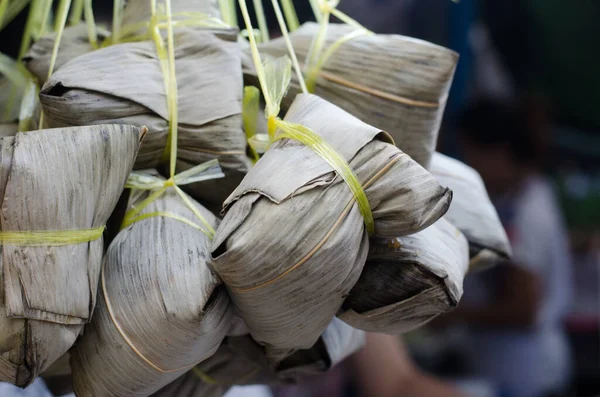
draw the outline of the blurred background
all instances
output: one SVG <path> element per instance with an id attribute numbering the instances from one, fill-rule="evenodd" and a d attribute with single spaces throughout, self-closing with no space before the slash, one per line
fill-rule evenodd
<path id="1" fill-rule="evenodd" d="M 462 0 L 455 2 L 440 0 L 341 0 L 339 8 L 375 32 L 413 36 L 450 48 L 461 54 L 438 142 L 438 150 L 468 163 L 481 173 L 513 245 L 514 255 L 512 262 L 466 278 L 464 298 L 455 312 L 403 338 L 413 360 L 422 370 L 460 386 L 461 391 L 474 396 L 599 396 L 600 391 L 600 113 L 596 107 L 600 102 L 600 54 L 593 49 L 600 48 L 600 2 L 587 0 Z M 311 10 L 296 3 L 302 17 L 310 20 Z"/>
<path id="2" fill-rule="evenodd" d="M 596 107 L 600 102 L 600 6 L 599 0 L 459 0 L 341 0 L 339 8 L 376 33 L 410 35 L 459 51 L 460 59 L 448 101 L 437 150 L 466 162 L 481 172 L 515 249 L 513 261 L 485 272 L 470 275 L 465 282 L 465 296 L 456 311 L 422 329 L 401 337 L 412 362 L 422 371 L 459 387 L 466 395 L 486 397 L 600 396 L 600 112 Z M 275 391 L 279 396 L 357 396 L 350 370 L 343 365 L 333 373 L 305 387 Z M 20 37 L 26 13 L 7 26 L 5 37 Z M 94 1 L 98 20 L 110 18 L 111 1 Z M 295 0 L 300 21 L 312 20 L 312 12 L 307 1 Z M 0 42 L 0 51 L 14 56 L 18 49 L 18 39 Z M 269 27 L 277 25 L 270 6 L 266 6 Z"/>

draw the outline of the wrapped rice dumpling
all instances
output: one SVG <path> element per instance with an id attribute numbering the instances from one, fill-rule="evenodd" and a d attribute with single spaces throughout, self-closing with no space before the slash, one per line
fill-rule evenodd
<path id="1" fill-rule="evenodd" d="M 64 29 L 56 59 L 54 72 L 67 62 L 79 56 L 95 50 L 89 41 L 86 24 L 79 24 Z M 49 68 L 56 37 L 56 31 L 42 37 L 34 43 L 23 59 L 25 66 L 38 80 L 41 85 L 45 83 L 48 76 Z M 109 36 L 109 32 L 101 28 L 97 28 L 96 32 L 99 43 Z"/>
<path id="2" fill-rule="evenodd" d="M 358 279 L 367 256 L 369 244 L 363 217 L 348 186 L 329 164 L 307 146 L 293 140 L 283 139 L 274 142 L 225 203 L 226 214 L 213 243 L 213 267 L 225 283 L 234 302 L 250 329 L 255 340 L 266 346 L 269 357 L 278 357 L 294 350 L 312 347 L 343 303 L 344 299 Z M 286 122 L 296 123 L 310 128 L 323 138 L 347 161 L 365 190 L 374 218 L 374 232 L 376 236 L 401 236 L 417 232 L 433 223 L 445 213 L 451 200 L 451 192 L 441 187 L 428 172 L 394 146 L 386 142 L 387 134 L 358 120 L 341 109 L 314 95 L 297 95 L 286 116 Z"/>
<path id="3" fill-rule="evenodd" d="M 21 133 L 0 140 L 0 189 L 2 242 L 0 294 L 0 380 L 24 387 L 67 351 L 75 341 L 84 323 L 88 322 L 95 305 L 97 287 L 103 252 L 102 233 L 105 224 L 117 201 L 134 162 L 142 132 L 140 128 L 122 125 L 100 125 L 87 127 L 52 129 Z"/>
<path id="4" fill-rule="evenodd" d="M 81 56 L 61 67 L 43 87 L 40 98 L 47 121 L 51 126 L 94 124 L 106 121 L 148 126 L 149 130 L 135 165 L 137 169 L 152 167 L 168 162 L 167 138 L 169 117 L 163 75 L 154 42 L 146 41 L 115 45 Z M 239 46 L 234 42 L 220 39 L 210 32 L 185 30 L 175 34 L 175 57 L 178 92 L 178 159 L 193 165 L 218 158 L 227 177 L 218 184 L 234 185 L 239 182 L 249 167 L 249 161 L 246 155 L 246 138 L 242 129 L 241 102 L 243 92 Z M 195 190 L 195 198 L 210 205 L 221 204 L 229 192 L 217 192 L 207 187 Z"/>
<path id="5" fill-rule="evenodd" d="M 323 65 L 316 81 L 315 94 L 333 103 L 368 124 L 390 133 L 399 147 L 416 161 L 427 168 L 435 147 L 448 93 L 459 56 L 451 50 L 417 39 L 396 35 L 363 35 L 349 40 L 340 46 Z M 305 62 L 313 40 L 320 27 L 314 23 L 306 23 L 291 34 L 292 43 L 301 63 Z M 357 29 L 348 25 L 330 24 L 327 30 L 325 49 L 342 37 Z M 279 57 L 288 53 L 283 37 L 260 45 L 261 53 Z M 299 91 L 298 83 L 294 80 L 287 98 L 288 106 Z M 254 66 L 244 61 L 246 74 L 254 74 Z"/>
<path id="6" fill-rule="evenodd" d="M 315 345 L 309 349 L 301 350 L 296 351 L 290 356 L 282 360 L 276 367 L 276 372 L 279 379 L 285 382 L 300 382 L 306 377 L 319 374 L 327 371 L 362 348 L 365 343 L 365 333 L 348 325 L 334 317 Z"/>
<path id="7" fill-rule="evenodd" d="M 277 383 L 278 379 L 273 372 L 268 369 L 262 347 L 255 342 L 248 335 L 239 337 L 228 337 L 213 356 L 203 361 L 190 371 L 155 394 L 151 397 L 220 397 L 226 393 L 228 389 L 234 385 L 269 384 Z"/>
<path id="8" fill-rule="evenodd" d="M 191 397 L 222 396 L 231 386 L 238 385 L 295 383 L 303 381 L 307 377 L 325 372 L 364 346 L 364 332 L 352 328 L 335 317 L 316 344 L 309 349 L 298 351 L 284 360 L 274 370 L 269 364 L 264 352 L 264 348 L 258 344 L 249 336 L 228 337 L 214 355 L 201 363 L 191 371 L 157 393 L 152 397 Z"/>
<path id="9" fill-rule="evenodd" d="M 453 190 L 454 194 L 454 199 L 446 217 L 449 221 L 462 231 L 468 240 L 471 258 L 470 265 L 471 269 L 482 268 L 492 266 L 498 262 L 509 258 L 511 254 L 510 243 L 496 211 L 488 196 L 484 183 L 477 171 L 461 162 L 439 153 L 435 153 L 432 161 L 431 172 L 441 184 Z"/>
<path id="10" fill-rule="evenodd" d="M 443 218 L 430 227 L 416 234 L 389 240 L 376 240 L 372 242 L 368 258 L 360 278 L 344 303 L 344 311 L 339 317 L 351 326 L 371 332 L 397 334 L 409 331 L 422 325 L 426 322 L 456 306 L 462 295 L 462 283 L 468 267 L 468 245 L 466 239 L 458 229 Z"/>
<path id="11" fill-rule="evenodd" d="M 98 303 L 93 319 L 72 351 L 73 382 L 76 395 L 80 397 L 110 396 L 117 397 L 147 396 L 173 381 L 198 363 L 213 355 L 226 335 L 231 319 L 230 301 L 219 279 L 208 267 L 207 263 L 210 259 L 210 237 L 200 229 L 201 222 L 179 194 L 170 188 L 140 211 L 136 222 L 122 230 L 111 244 L 104 261 Z M 218 219 L 203 207 L 188 198 L 212 229 L 217 227 Z M 131 206 L 142 203 L 151 193 L 147 191 L 134 191 L 130 202 Z"/>

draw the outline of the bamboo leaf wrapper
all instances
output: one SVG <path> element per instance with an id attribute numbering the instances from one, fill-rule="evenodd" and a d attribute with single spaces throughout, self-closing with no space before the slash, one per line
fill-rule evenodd
<path id="1" fill-rule="evenodd" d="M 363 219 L 348 187 L 326 162 L 309 148 L 295 141 L 285 139 L 274 143 L 225 203 L 226 213 L 213 244 L 213 267 L 225 283 L 233 300 L 257 341 L 266 345 L 268 354 L 273 357 L 286 356 L 286 350 L 309 349 L 322 333 L 359 277 L 367 255 L 369 245 Z M 415 233 L 436 221 L 448 208 L 452 192 L 439 186 L 430 174 L 397 148 L 376 138 L 385 136 L 381 131 L 362 122 L 335 106 L 313 95 L 299 95 L 286 116 L 286 121 L 307 126 L 327 140 L 350 165 L 366 192 L 375 221 L 375 236 L 394 236 Z"/>
<path id="2" fill-rule="evenodd" d="M 87 127 L 53 129 L 22 133 L 0 140 L 0 201 L 1 205 L 0 222 L 3 235 L 9 232 L 49 231 L 50 241 L 69 231 L 103 228 L 118 199 L 133 164 L 139 145 L 141 130 L 137 127 L 121 125 L 99 125 Z M 23 387 L 57 359 L 73 344 L 83 325 L 89 320 L 96 301 L 96 293 L 103 251 L 102 237 L 86 242 L 65 244 L 57 246 L 43 240 L 34 246 L 24 246 L 4 241 L 2 248 L 1 262 L 2 268 L 0 327 L 1 342 L 0 379 Z"/>

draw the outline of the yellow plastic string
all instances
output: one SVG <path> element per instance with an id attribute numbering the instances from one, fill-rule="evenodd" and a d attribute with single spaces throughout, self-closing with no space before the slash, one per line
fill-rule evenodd
<path id="1" fill-rule="evenodd" d="M 16 84 L 11 86 L 8 98 L 2 118 L 4 119 L 8 119 L 12 112 L 15 105 L 17 93 L 22 91 L 25 88 L 27 81 L 33 78 L 23 65 L 21 62 L 30 45 L 35 32 L 36 24 L 41 8 L 41 0 L 34 0 L 30 8 L 22 38 L 19 51 L 17 58 L 15 71 L 19 73 L 24 77 L 23 84 Z"/>
<path id="2" fill-rule="evenodd" d="M 92 0 L 84 0 L 84 16 L 87 28 L 88 39 L 90 43 L 94 49 L 98 49 L 98 42 L 96 26 L 93 11 L 92 4 Z"/>
<path id="3" fill-rule="evenodd" d="M 298 124 L 286 122 L 277 118 L 276 126 L 283 132 L 276 135 L 273 141 L 289 138 L 300 142 L 309 147 L 329 164 L 341 176 L 348 186 L 356 199 L 359 210 L 364 220 L 365 226 L 370 236 L 374 231 L 374 222 L 372 212 L 366 195 L 362 186 L 348 164 L 335 149 L 320 136 L 307 127 Z"/>
<path id="4" fill-rule="evenodd" d="M 51 25 L 51 15 L 53 0 L 40 0 L 43 6 L 40 14 L 40 18 L 39 22 L 40 24 L 39 29 L 38 38 L 47 33 Z"/>
<path id="5" fill-rule="evenodd" d="M 59 4 L 55 26 L 57 32 L 55 40 L 47 77 L 49 79 L 53 73 L 57 57 L 60 44 L 66 23 L 69 9 L 71 4 L 71 0 L 62 0 Z M 40 130 L 43 129 L 44 117 L 44 112 L 42 111 L 40 116 L 39 127 Z"/>
<path id="6" fill-rule="evenodd" d="M 262 43 L 265 43 L 269 41 L 269 33 L 263 6 L 262 4 L 262 0 L 253 0 L 253 4 L 258 24 L 261 40 Z"/>
<path id="7" fill-rule="evenodd" d="M 257 129 L 258 115 L 260 107 L 260 91 L 255 86 L 246 86 L 244 89 L 242 108 L 242 115 L 244 128 L 249 146 L 250 146 L 254 163 L 259 160 L 259 155 L 251 143 L 251 139 L 257 134 Z"/>
<path id="8" fill-rule="evenodd" d="M 135 222 L 155 216 L 163 216 L 178 220 L 197 228 L 212 239 L 216 233 L 212 227 L 204 218 L 197 208 L 177 184 L 191 183 L 201 179 L 197 175 L 218 162 L 215 160 L 199 165 L 179 175 L 175 175 L 175 170 L 177 150 L 177 84 L 175 70 L 174 46 L 172 17 L 170 0 L 165 0 L 165 5 L 167 21 L 167 47 L 165 45 L 158 26 L 159 19 L 156 13 L 156 0 L 152 0 L 151 5 L 152 14 L 149 28 L 151 36 L 155 44 L 164 79 L 169 115 L 169 133 L 168 142 L 170 146 L 170 178 L 158 186 L 155 178 L 151 176 L 142 176 L 134 172 L 125 187 L 154 190 L 146 199 L 126 213 L 123 223 L 124 227 Z M 169 188 L 174 188 L 177 193 L 186 205 L 204 226 L 204 228 L 175 214 L 159 211 L 139 215 L 142 210 L 159 197 Z M 174 369 L 166 370 L 157 365 L 145 356 L 134 344 L 122 328 L 115 317 L 110 300 L 107 293 L 103 266 L 101 277 L 102 289 L 109 315 L 117 330 L 128 345 L 144 362 L 157 371 L 163 373 L 169 373 L 176 372 L 193 367 L 197 363 Z"/>
<path id="9" fill-rule="evenodd" d="M 343 22 L 358 29 L 366 29 L 362 25 L 352 18 L 347 15 L 336 8 L 339 3 L 339 0 L 319 0 L 320 5 L 322 13 L 327 13 L 331 14 L 335 16 Z"/>
<path id="10" fill-rule="evenodd" d="M 214 159 L 195 166 L 174 176 L 174 182 L 176 186 L 181 186 L 206 180 L 225 177 L 220 168 L 219 163 L 217 159 Z M 212 172 L 208 172 L 212 169 Z"/>
<path id="11" fill-rule="evenodd" d="M 132 220 L 136 218 L 141 211 L 165 192 L 169 186 L 165 183 L 162 188 L 158 189 L 152 193 L 145 199 L 142 202 L 135 206 L 130 210 L 126 212 L 122 225 L 122 228 L 126 227 L 132 224 Z"/>
<path id="12" fill-rule="evenodd" d="M 59 15 L 61 15 L 61 9 L 67 8 L 64 12 L 66 12 L 68 19 L 68 12 L 70 8 L 70 5 L 71 1 L 68 1 L 68 6 L 66 0 L 60 0 L 57 11 L 57 16 L 54 21 L 54 31 L 57 32 L 59 31 L 61 25 L 61 21 Z"/>
<path id="13" fill-rule="evenodd" d="M 322 16 L 318 0 L 309 0 L 315 19 L 319 24 L 321 22 Z"/>
<path id="14" fill-rule="evenodd" d="M 223 19 L 226 23 L 230 23 L 230 13 L 228 9 L 228 0 L 220 0 L 218 1 L 219 5 L 219 8 Z"/>
<path id="15" fill-rule="evenodd" d="M 308 68 L 306 81 L 309 92 L 314 92 L 316 88 L 317 79 L 324 65 L 337 49 L 342 45 L 349 41 L 361 36 L 373 33 L 365 28 L 356 21 L 340 11 L 336 8 L 340 0 L 319 0 L 319 4 L 323 17 L 319 24 L 319 30 L 311 44 L 307 58 L 307 63 Z M 348 33 L 337 40 L 324 52 L 324 45 L 326 40 L 328 27 L 331 15 L 335 16 L 343 22 L 357 29 L 358 30 Z"/>
<path id="16" fill-rule="evenodd" d="M 177 93 L 177 84 L 175 70 L 173 27 L 170 0 L 165 0 L 165 6 L 167 25 L 167 43 L 166 47 L 158 25 L 160 19 L 156 13 L 156 0 L 152 0 L 151 6 L 152 10 L 150 29 L 152 38 L 155 44 L 163 75 L 169 116 L 169 130 L 167 144 L 167 152 L 170 157 L 170 178 L 164 182 L 148 176 L 145 181 L 140 180 L 139 176 L 133 173 L 133 180 L 128 181 L 127 188 L 157 189 L 151 195 L 126 213 L 123 223 L 123 227 L 127 226 L 140 219 L 147 219 L 149 216 L 139 217 L 138 214 L 152 202 L 162 195 L 169 187 L 173 187 L 186 205 L 204 226 L 201 230 L 212 239 L 215 234 L 215 230 L 206 220 L 187 196 L 178 186 L 203 180 L 210 179 L 206 177 L 198 177 L 198 174 L 217 164 L 217 160 L 206 162 L 180 174 L 175 175 L 176 165 L 178 130 Z M 217 176 L 213 175 L 212 178 L 225 176 L 221 173 Z M 158 213 L 154 216 L 164 216 Z"/>
<path id="17" fill-rule="evenodd" d="M 70 8 L 71 0 L 62 0 L 59 4 L 59 6 L 55 23 L 55 29 L 57 33 L 50 62 L 48 74 L 48 79 L 49 79 L 54 70 L 60 44 L 66 23 L 69 9 Z"/>
<path id="18" fill-rule="evenodd" d="M 26 22 L 23 34 L 17 59 L 20 62 L 29 48 L 32 40 L 32 33 L 34 29 L 34 26 L 39 8 L 35 6 L 39 4 L 39 1 L 34 1 L 31 6 Z"/>
<path id="19" fill-rule="evenodd" d="M 229 4 L 229 8 L 231 13 L 231 22 L 230 26 L 238 26 L 238 22 L 237 11 L 235 3 L 235 0 L 228 0 Z"/>
<path id="20" fill-rule="evenodd" d="M 338 39 L 324 52 L 322 56 L 318 58 L 314 64 L 308 69 L 307 73 L 306 82 L 309 92 L 314 93 L 316 87 L 317 79 L 323 67 L 334 53 L 345 43 L 361 36 L 372 34 L 372 33 L 366 30 L 356 30 L 345 35 Z"/>
<path id="21" fill-rule="evenodd" d="M 169 187 L 173 187 L 186 205 L 204 226 L 200 226 L 195 223 L 188 220 L 184 222 L 198 229 L 210 238 L 214 238 L 215 232 L 214 228 L 209 224 L 183 191 L 177 185 L 175 178 L 164 181 L 151 176 L 146 176 L 149 181 L 139 180 L 135 180 L 135 173 L 132 173 L 133 179 L 131 176 L 126 186 L 128 188 L 148 190 L 154 190 L 148 197 L 128 211 L 125 216 L 121 227 L 122 229 L 134 223 L 148 218 L 154 216 L 165 216 L 163 212 L 152 212 L 153 215 L 145 214 L 139 215 L 145 208 L 164 193 Z M 182 185 L 195 182 L 197 178 L 192 177 L 187 180 L 183 180 L 179 183 Z M 222 173 L 219 173 L 203 179 L 212 179 L 224 176 Z M 173 214 L 174 216 L 169 215 L 167 216 L 177 220 L 186 219 Z"/>
<path id="22" fill-rule="evenodd" d="M 112 42 L 115 44 L 119 43 L 121 35 L 120 32 L 122 21 L 122 17 L 124 4 L 123 0 L 114 0 L 113 5 L 112 33 Z"/>
<path id="23" fill-rule="evenodd" d="M 70 15 L 69 16 L 69 23 L 72 27 L 72 25 L 76 25 L 80 23 L 83 12 L 84 4 L 84 0 L 74 0 L 73 6 L 72 6 Z"/>
<path id="24" fill-rule="evenodd" d="M 0 0 L 0 26 L 4 25 L 3 24 L 5 14 L 8 8 L 9 0 Z"/>
<path id="25" fill-rule="evenodd" d="M 275 13 L 277 19 L 288 50 L 289 55 L 292 61 L 292 64 L 296 73 L 301 89 L 303 93 L 308 93 L 307 88 L 302 75 L 301 69 L 294 50 L 285 21 L 284 20 L 277 0 L 271 0 Z"/>
<path id="26" fill-rule="evenodd" d="M 328 13 L 324 13 L 321 20 L 319 24 L 319 28 L 317 34 L 313 39 L 309 48 L 306 60 L 306 64 L 308 67 L 307 79 L 308 81 L 307 85 L 310 92 L 314 92 L 314 82 L 310 78 L 315 74 L 314 67 L 318 62 L 318 55 L 322 53 L 325 42 L 327 36 L 327 32 L 329 24 L 330 14 Z"/>
<path id="27" fill-rule="evenodd" d="M 217 232 L 214 229 L 206 220 L 201 214 L 195 205 L 191 201 L 187 195 L 176 185 L 174 185 L 175 190 L 180 196 L 184 202 L 194 214 L 204 225 L 208 229 L 209 235 L 208 235 L 212 240 Z"/>
<path id="28" fill-rule="evenodd" d="M 98 239 L 102 236 L 105 226 L 91 229 L 67 230 L 29 231 L 4 231 L 0 232 L 0 241 L 2 245 L 21 246 L 36 247 L 72 245 L 91 242 Z"/>
<path id="29" fill-rule="evenodd" d="M 287 25 L 292 32 L 299 28 L 300 25 L 296 11 L 292 0 L 281 0 L 282 5 L 285 18 Z"/>
<path id="30" fill-rule="evenodd" d="M 264 70 L 263 74 L 267 77 L 266 84 L 267 89 L 271 103 L 267 102 L 265 110 L 266 116 L 269 121 L 269 136 L 272 137 L 275 131 L 275 126 L 271 118 L 277 117 L 280 111 L 280 104 L 289 86 L 291 79 L 291 64 L 289 58 L 285 57 L 267 60 L 262 66 Z"/>
<path id="31" fill-rule="evenodd" d="M 237 17 L 234 0 L 219 0 L 219 5 L 220 9 L 223 19 L 228 25 L 233 26 L 237 26 Z"/>
<path id="32" fill-rule="evenodd" d="M 356 200 L 359 210 L 363 217 L 366 229 L 369 234 L 374 233 L 374 224 L 372 212 L 364 190 L 358 179 L 342 156 L 320 136 L 308 127 L 284 121 L 278 118 L 279 102 L 287 90 L 291 76 L 290 63 L 285 57 L 274 60 L 268 60 L 263 64 L 257 45 L 251 33 L 250 35 L 250 46 L 253 59 L 259 80 L 266 102 L 266 114 L 268 121 L 268 132 L 272 141 L 286 138 L 293 139 L 309 147 L 329 164 L 339 174 L 349 187 Z M 240 6 L 247 30 L 252 33 L 252 27 L 247 8 L 244 0 L 239 0 Z M 282 18 L 278 19 L 285 37 L 287 33 Z M 295 57 L 293 47 L 288 47 L 291 55 Z M 298 79 L 302 82 L 302 75 L 298 72 Z M 276 0 L 272 0 L 276 9 Z M 282 132 L 276 133 L 278 128 Z"/>
<path id="33" fill-rule="evenodd" d="M 0 24 L 0 31 L 2 31 L 25 7 L 29 4 L 30 0 L 5 0 L 8 4 L 3 16 L 2 20 Z"/>
<path id="34" fill-rule="evenodd" d="M 170 152 L 170 175 L 172 178 L 175 176 L 176 168 L 177 146 L 178 138 L 178 91 L 175 68 L 174 43 L 174 36 L 173 31 L 170 0 L 165 0 L 166 7 L 167 23 L 168 64 L 169 78 L 168 76 L 169 84 L 167 94 L 169 117 Z"/>
<path id="35" fill-rule="evenodd" d="M 50 9 L 47 4 L 44 0 L 32 0 L 30 8 L 30 12 L 33 12 L 34 16 L 30 30 L 30 38 L 34 41 L 38 40 L 45 32 L 47 26 L 50 13 Z"/>
<path id="36" fill-rule="evenodd" d="M 218 385 L 219 383 L 217 380 L 196 367 L 195 367 L 193 368 L 192 369 L 193 373 L 205 383 L 211 385 Z"/>

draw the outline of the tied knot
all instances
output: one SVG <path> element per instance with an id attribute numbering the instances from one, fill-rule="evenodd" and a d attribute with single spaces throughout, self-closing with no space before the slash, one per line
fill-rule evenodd
<path id="1" fill-rule="evenodd" d="M 322 13 L 325 14 L 331 14 L 334 9 L 336 9 L 339 3 L 339 0 L 330 0 L 332 1 L 324 0 L 320 0 L 319 3 L 319 7 Z"/>
<path id="2" fill-rule="evenodd" d="M 277 127 L 277 122 L 278 120 L 276 116 L 269 116 L 267 123 L 269 137 L 272 139 L 274 137 Z"/>

